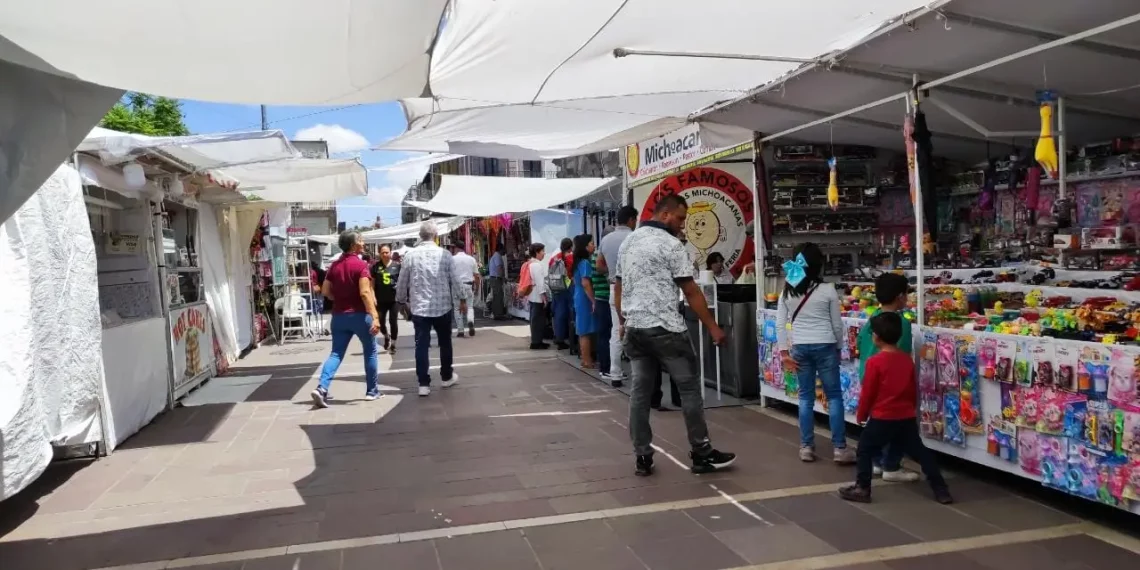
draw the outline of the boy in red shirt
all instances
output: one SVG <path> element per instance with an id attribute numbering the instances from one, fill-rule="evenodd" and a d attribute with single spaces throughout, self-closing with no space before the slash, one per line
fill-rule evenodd
<path id="1" fill-rule="evenodd" d="M 881 456 L 884 446 L 895 447 L 918 461 L 933 490 L 935 500 L 942 504 L 951 504 L 953 500 L 932 452 L 926 448 L 921 439 L 916 419 L 917 393 L 914 364 L 911 356 L 898 348 L 897 344 L 902 336 L 903 326 L 902 317 L 896 312 L 883 312 L 873 317 L 869 323 L 878 352 L 867 361 L 856 416 L 858 422 L 865 425 L 857 451 L 857 475 L 855 484 L 839 489 L 839 495 L 846 500 L 860 502 L 871 502 L 872 459 Z"/>

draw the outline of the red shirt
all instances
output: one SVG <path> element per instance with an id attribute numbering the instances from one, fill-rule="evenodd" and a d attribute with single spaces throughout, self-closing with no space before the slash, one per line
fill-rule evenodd
<path id="1" fill-rule="evenodd" d="M 362 277 L 371 279 L 368 264 L 357 255 L 351 254 L 344 254 L 331 265 L 326 273 L 325 281 L 330 284 L 330 291 L 333 297 L 333 313 L 365 313 L 366 309 L 362 298 L 360 294 L 359 281 Z"/>
<path id="2" fill-rule="evenodd" d="M 914 363 L 911 355 L 897 351 L 882 351 L 868 359 L 863 377 L 859 403 L 856 416 L 859 423 L 871 418 L 882 420 L 902 420 L 916 418 L 917 400 L 917 392 Z"/>
<path id="3" fill-rule="evenodd" d="M 560 252 L 551 257 L 548 263 L 548 267 L 552 267 L 555 260 L 560 259 L 564 259 L 564 263 L 568 274 L 569 275 L 571 271 L 570 269 L 573 265 L 573 254 L 570 252 L 563 254 Z"/>

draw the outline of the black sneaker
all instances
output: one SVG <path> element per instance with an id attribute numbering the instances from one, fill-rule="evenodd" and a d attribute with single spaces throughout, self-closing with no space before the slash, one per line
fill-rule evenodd
<path id="1" fill-rule="evenodd" d="M 556 342 L 556 349 L 559 350 L 567 350 L 570 348 L 569 344 L 568 344 L 564 342 Z"/>
<path id="2" fill-rule="evenodd" d="M 383 348 L 386 351 L 390 349 L 391 344 L 392 340 L 389 336 L 385 335 L 384 337 Z"/>
<path id="3" fill-rule="evenodd" d="M 468 326 L 468 332 L 469 336 L 473 337 L 476 333 L 475 328 L 473 323 L 469 323 Z"/>
<path id="4" fill-rule="evenodd" d="M 461 329 L 456 335 L 457 338 L 465 338 L 465 334 Z"/>
<path id="5" fill-rule="evenodd" d="M 635 475 L 643 477 L 649 476 L 653 474 L 654 470 L 653 458 L 652 455 L 639 455 L 636 459 Z"/>
<path id="6" fill-rule="evenodd" d="M 550 345 L 546 343 L 533 343 L 529 346 L 531 350 L 545 350 L 550 348 Z"/>
<path id="7" fill-rule="evenodd" d="M 866 503 L 871 503 L 871 490 L 857 485 L 850 485 L 839 489 L 838 494 L 842 499 L 853 502 Z"/>
<path id="8" fill-rule="evenodd" d="M 691 472 L 695 474 L 709 473 L 730 467 L 736 459 L 736 455 L 732 453 L 725 453 L 714 449 L 701 456 L 697 456 L 695 452 L 690 452 L 690 458 L 692 462 Z"/>
<path id="9" fill-rule="evenodd" d="M 945 505 L 949 505 L 954 503 L 954 499 L 947 489 L 943 489 L 934 492 L 934 497 L 936 501 L 940 504 Z"/>

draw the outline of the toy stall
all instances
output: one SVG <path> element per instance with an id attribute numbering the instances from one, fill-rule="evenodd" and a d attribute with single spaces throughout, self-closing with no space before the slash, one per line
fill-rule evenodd
<path id="1" fill-rule="evenodd" d="M 1040 482 L 1044 487 L 1140 514 L 1140 235 L 1140 116 L 1123 111 L 1138 104 L 1136 90 L 1120 88 L 1119 74 L 1073 74 L 1072 69 L 1113 69 L 1130 76 L 1140 73 L 1140 61 L 1114 59 L 1069 45 L 1135 23 L 1137 16 L 1118 18 L 1100 3 L 1088 6 L 1086 16 L 1101 27 L 1017 51 L 1026 39 L 1012 28 L 997 29 L 928 13 L 907 23 L 908 33 L 875 35 L 860 46 L 858 60 L 877 69 L 908 69 L 911 54 L 920 54 L 926 68 L 963 70 L 937 80 L 857 69 L 811 69 L 704 114 L 701 119 L 753 129 L 758 158 L 756 163 L 758 264 L 769 278 L 756 281 L 764 305 L 756 314 L 763 399 L 798 404 L 797 378 L 783 370 L 776 352 L 775 306 L 783 283 L 780 265 L 792 257 L 794 243 L 819 243 L 827 256 L 826 277 L 840 288 L 846 333 L 842 343 L 841 380 L 845 412 L 852 423 L 860 388 L 856 333 L 876 311 L 873 278 L 884 271 L 904 272 L 914 285 L 905 317 L 913 324 L 921 432 L 931 449 Z M 1069 29 L 1053 14 L 1040 16 L 1033 28 Z M 818 387 L 814 410 L 827 411 Z M 986 80 L 1008 85 L 999 96 Z M 848 110 L 835 113 L 806 111 L 807 107 Z M 1049 61 L 1031 57 L 1048 49 Z M 980 3 L 966 0 L 972 9 L 984 10 Z"/>

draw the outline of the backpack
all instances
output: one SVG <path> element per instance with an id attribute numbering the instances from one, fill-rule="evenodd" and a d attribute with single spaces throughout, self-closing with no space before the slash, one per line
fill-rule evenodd
<path id="1" fill-rule="evenodd" d="M 553 293 L 565 291 L 569 288 L 569 280 L 564 256 L 560 256 L 552 261 L 546 280 L 548 289 Z"/>
<path id="2" fill-rule="evenodd" d="M 517 286 L 516 295 L 521 298 L 529 296 L 533 290 L 535 285 L 530 274 L 529 267 L 533 260 L 528 260 L 522 267 L 520 271 L 520 278 Z"/>

